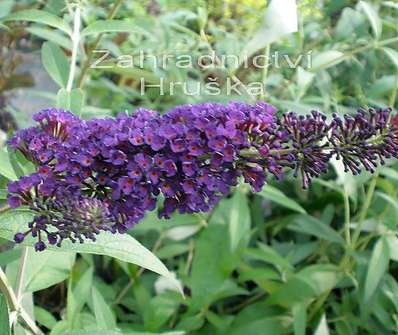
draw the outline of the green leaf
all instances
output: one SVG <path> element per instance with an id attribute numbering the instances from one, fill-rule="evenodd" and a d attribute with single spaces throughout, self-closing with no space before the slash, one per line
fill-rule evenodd
<path id="1" fill-rule="evenodd" d="M 24 10 L 13 13 L 3 18 L 2 22 L 15 21 L 27 21 L 39 23 L 47 25 L 53 27 L 62 31 L 72 36 L 72 31 L 70 27 L 67 22 L 60 18 L 46 11 L 33 9 L 27 9 L 29 10 Z"/>
<path id="2" fill-rule="evenodd" d="M 191 286 L 192 292 L 193 306 L 199 308 L 213 301 L 235 266 L 238 259 L 237 253 L 231 253 L 230 243 L 228 237 L 228 226 L 224 224 L 220 224 L 210 223 L 208 227 L 200 234 L 196 244 L 195 252 L 192 264 Z"/>
<path id="3" fill-rule="evenodd" d="M 72 49 L 72 44 L 71 40 L 61 33 L 60 33 L 56 30 L 51 29 L 37 26 L 33 26 L 26 28 L 28 32 L 37 36 L 44 40 L 46 40 L 54 43 L 57 44 L 63 48 L 70 50 Z"/>
<path id="4" fill-rule="evenodd" d="M 45 309 L 38 306 L 34 306 L 34 312 L 35 318 L 39 324 L 40 324 L 51 330 L 55 325 L 56 325 L 57 321 L 53 315 Z"/>
<path id="5" fill-rule="evenodd" d="M 258 319 L 239 327 L 240 326 L 236 327 L 229 332 L 229 335 L 241 335 L 246 334 L 248 335 L 253 334 L 280 335 L 285 334 L 282 320 L 277 318 L 271 318 L 267 317 L 267 318 Z"/>
<path id="6" fill-rule="evenodd" d="M 376 10 L 372 5 L 367 2 L 363 1 L 359 1 L 359 8 L 361 8 L 365 13 L 371 25 L 374 34 L 377 39 L 381 36 L 382 30 L 382 23 L 379 16 L 377 11 Z"/>
<path id="7" fill-rule="evenodd" d="M 337 232 L 321 221 L 314 217 L 307 215 L 300 215 L 294 220 L 294 224 L 287 227 L 293 230 L 299 232 L 310 235 L 329 241 L 341 244 L 344 244 L 344 239 Z"/>
<path id="8" fill-rule="evenodd" d="M 397 3 L 393 1 L 383 1 L 382 5 L 387 7 L 397 9 L 398 11 L 398 3 Z"/>
<path id="9" fill-rule="evenodd" d="M 313 58 L 310 70 L 312 72 L 317 72 L 321 70 L 323 70 L 336 65 L 346 59 L 346 57 L 343 52 L 342 52 L 335 50 L 327 50 L 329 51 L 324 51 L 317 54 Z"/>
<path id="10" fill-rule="evenodd" d="M 15 0 L 2 0 L 0 3 L 0 18 L 1 18 L 7 15 L 11 12 L 12 9 L 15 4 Z"/>
<path id="11" fill-rule="evenodd" d="M 374 246 L 368 267 L 364 287 L 364 294 L 363 299 L 365 306 L 369 303 L 369 301 L 375 292 L 381 280 L 388 268 L 389 261 L 390 257 L 390 251 L 388 243 L 385 237 L 381 237 Z"/>
<path id="12" fill-rule="evenodd" d="M 299 303 L 307 303 L 312 299 L 318 297 L 323 293 L 334 288 L 341 279 L 341 270 L 336 266 L 329 264 L 323 265 L 312 265 L 305 268 L 296 274 L 290 277 L 286 283 L 273 293 L 270 296 L 267 300 L 268 304 L 275 304 L 287 307 L 292 307 Z"/>
<path id="13" fill-rule="evenodd" d="M 75 253 L 61 252 L 56 252 L 48 250 L 40 253 L 35 252 L 32 248 L 28 248 L 28 252 L 24 278 L 23 292 L 35 292 L 52 286 L 63 281 L 68 278 L 71 269 L 74 263 L 75 257 Z M 19 267 L 19 261 L 15 261 L 7 266 L 7 276 L 15 282 L 18 275 Z"/>
<path id="14" fill-rule="evenodd" d="M 116 32 L 131 32 L 136 30 L 136 26 L 133 21 L 123 20 L 97 20 L 89 25 L 81 32 L 81 36 L 86 36 L 86 35 L 107 33 Z"/>
<path id="15" fill-rule="evenodd" d="M 8 192 L 7 189 L 0 189 L 0 199 L 3 200 L 7 199 Z"/>
<path id="16" fill-rule="evenodd" d="M 158 331 L 170 318 L 176 311 L 181 301 L 175 298 L 175 295 L 165 293 L 157 296 L 151 299 L 150 303 L 145 306 L 146 307 L 143 314 L 144 320 L 144 325 L 146 330 L 153 331 Z"/>
<path id="17" fill-rule="evenodd" d="M 287 272 L 288 273 L 292 271 L 293 267 L 285 257 L 283 257 L 276 252 L 274 248 L 262 243 L 258 243 L 258 248 L 251 248 L 246 250 L 244 254 L 249 257 L 254 259 L 263 261 L 276 267 L 279 271 L 283 273 Z"/>
<path id="18" fill-rule="evenodd" d="M 43 65 L 50 76 L 59 86 L 65 88 L 67 84 L 68 80 L 69 72 L 69 65 L 67 57 L 59 46 L 51 42 L 45 42 L 42 46 L 41 53 L 42 61 Z"/>
<path id="19" fill-rule="evenodd" d="M 287 0 L 283 1 L 273 0 L 266 9 L 261 27 L 257 31 L 247 44 L 243 50 L 247 53 L 247 56 L 251 56 L 268 45 L 279 40 L 284 36 L 298 31 L 297 16 L 297 8 L 295 0 Z"/>
<path id="20" fill-rule="evenodd" d="M 0 294 L 0 334 L 3 335 L 11 335 L 10 326 L 9 315 L 7 303 L 5 296 L 2 294 Z"/>
<path id="21" fill-rule="evenodd" d="M 74 288 L 72 285 L 72 281 L 69 281 L 67 301 L 67 320 L 69 328 L 73 328 L 75 323 L 77 322 L 77 317 L 85 304 L 86 304 L 89 298 L 90 292 L 90 288 L 92 287 L 93 275 L 93 268 L 91 267 L 86 270 L 77 283 Z"/>
<path id="22" fill-rule="evenodd" d="M 10 180 L 14 180 L 18 179 L 17 175 L 15 173 L 12 165 L 10 161 L 9 155 L 6 148 L 1 148 L 0 151 L 0 162 L 1 160 L 0 169 L 0 174 Z"/>
<path id="23" fill-rule="evenodd" d="M 187 252 L 190 250 L 190 246 L 188 244 L 184 243 L 177 243 L 171 244 L 166 245 L 158 250 L 156 253 L 157 257 L 161 258 L 162 259 L 172 258 L 178 256 Z"/>
<path id="24" fill-rule="evenodd" d="M 293 316 L 294 320 L 293 321 L 294 335 L 305 335 L 306 333 L 306 322 L 307 318 L 305 305 L 303 304 L 298 304 L 294 306 L 293 307 Z"/>
<path id="25" fill-rule="evenodd" d="M 398 200 L 395 198 L 387 194 L 382 192 L 376 191 L 375 194 L 376 195 L 392 205 L 395 211 L 398 213 Z"/>
<path id="26" fill-rule="evenodd" d="M 295 200 L 291 199 L 288 197 L 281 191 L 276 188 L 269 185 L 265 185 L 259 194 L 260 195 L 284 207 L 298 212 L 304 214 L 306 213 L 305 209 L 300 206 Z"/>
<path id="27" fill-rule="evenodd" d="M 250 231 L 250 214 L 246 195 L 238 188 L 235 192 L 229 203 L 230 203 L 229 229 L 230 242 L 231 250 L 234 251 L 238 248 L 243 238 L 247 237 Z"/>
<path id="28" fill-rule="evenodd" d="M 83 94 L 84 94 L 82 90 L 78 88 L 74 89 L 73 89 L 69 92 L 65 89 L 61 88 L 58 92 L 57 97 L 57 101 L 56 106 L 59 108 L 70 111 L 77 115 L 80 115 L 81 113 L 84 98 Z"/>
<path id="29" fill-rule="evenodd" d="M 328 335 L 330 334 L 329 329 L 327 322 L 326 316 L 327 315 L 323 314 L 315 330 L 314 335 Z"/>
<path id="30" fill-rule="evenodd" d="M 397 69 L 398 69 L 398 52 L 395 50 L 387 47 L 383 47 L 382 49 L 385 53 L 391 60 Z"/>
<path id="31" fill-rule="evenodd" d="M 111 309 L 110 309 L 105 300 L 99 291 L 93 285 L 92 290 L 92 295 L 93 307 L 96 320 L 97 324 L 99 330 L 112 330 L 116 329 L 116 320 Z"/>
<path id="32" fill-rule="evenodd" d="M 104 232 L 97 236 L 97 241 L 95 242 L 88 240 L 81 244 L 68 241 L 64 241 L 62 247 L 48 246 L 48 250 L 105 255 L 116 258 L 125 262 L 136 264 L 164 276 L 170 280 L 181 293 L 182 291 L 179 283 L 158 258 L 131 236 L 127 234 L 115 234 Z M 27 223 L 31 221 L 33 217 L 32 213 L 26 210 L 14 210 L 3 213 L 0 217 L 0 237 L 12 241 L 16 232 L 28 230 Z M 29 237 L 24 241 L 23 245 L 33 246 L 36 240 L 33 238 Z"/>
<path id="33" fill-rule="evenodd" d="M 390 254 L 390 259 L 395 261 L 398 262 L 398 237 L 394 235 L 387 235 L 386 238 L 389 248 Z"/>

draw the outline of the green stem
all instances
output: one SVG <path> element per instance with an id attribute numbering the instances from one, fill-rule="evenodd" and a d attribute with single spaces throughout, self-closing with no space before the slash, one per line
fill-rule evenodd
<path id="1" fill-rule="evenodd" d="M 76 7 L 74 14 L 74 28 L 72 36 L 72 52 L 70 68 L 68 80 L 66 90 L 67 92 L 71 92 L 75 75 L 76 69 L 77 54 L 79 45 L 80 37 L 80 27 L 81 23 L 80 6 L 81 5 L 77 4 Z"/>
<path id="2" fill-rule="evenodd" d="M 355 248 L 363 226 L 363 224 L 367 215 L 369 207 L 370 207 L 373 196 L 377 182 L 379 172 L 377 171 L 376 171 L 374 176 L 373 176 L 366 194 L 365 202 L 364 203 L 361 210 L 356 228 L 353 235 L 352 242 L 352 246 Z"/>
<path id="3" fill-rule="evenodd" d="M 344 194 L 345 220 L 344 224 L 345 238 L 348 249 L 351 245 L 350 226 L 350 204 L 348 192 L 346 186 L 344 186 Z"/>

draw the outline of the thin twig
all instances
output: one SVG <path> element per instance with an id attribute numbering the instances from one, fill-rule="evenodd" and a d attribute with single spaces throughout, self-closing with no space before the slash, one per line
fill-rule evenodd
<path id="1" fill-rule="evenodd" d="M 80 5 L 78 4 L 77 3 L 76 8 L 74 14 L 74 27 L 72 37 L 72 52 L 69 76 L 66 89 L 69 92 L 71 92 L 75 75 L 76 69 L 77 54 L 79 45 L 80 37 L 80 28 L 81 20 Z"/>

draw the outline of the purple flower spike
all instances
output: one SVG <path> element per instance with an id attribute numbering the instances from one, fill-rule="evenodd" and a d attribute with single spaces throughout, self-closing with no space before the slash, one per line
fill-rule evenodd
<path id="1" fill-rule="evenodd" d="M 114 118 L 83 120 L 67 112 L 51 108 L 34 115 L 38 126 L 18 131 L 8 144 L 20 152 L 36 166 L 37 172 L 8 184 L 8 202 L 11 208 L 26 206 L 35 214 L 28 231 L 15 234 L 15 241 L 20 244 L 28 234 L 37 239 L 35 249 L 42 252 L 47 244 L 60 246 L 63 240 L 82 243 L 87 239 L 95 241 L 96 235 L 103 231 L 124 233 L 142 219 L 146 212 L 155 209 L 158 198 L 165 198 L 159 216 L 167 218 L 176 210 L 183 214 L 210 211 L 238 182 L 241 177 L 252 186 L 254 192 L 260 191 L 270 174 L 280 180 L 289 170 L 301 178 L 303 187 L 308 188 L 312 180 L 327 171 L 332 156 L 342 161 L 346 170 L 358 175 L 363 169 L 372 172 L 387 159 L 398 158 L 398 123 L 395 118 L 390 123 L 391 109 L 363 111 L 351 116 L 340 117 L 335 114 L 330 122 L 319 111 L 303 117 L 291 112 L 277 119 L 275 107 L 260 101 L 253 105 L 237 102 L 226 105 L 210 103 L 178 106 L 162 115 L 153 111 L 140 109 L 133 115 L 121 114 Z"/>

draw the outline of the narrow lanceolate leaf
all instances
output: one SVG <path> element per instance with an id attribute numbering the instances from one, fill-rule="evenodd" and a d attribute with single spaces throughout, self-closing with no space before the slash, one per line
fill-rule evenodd
<path id="1" fill-rule="evenodd" d="M 39 23 L 47 25 L 53 27 L 62 31 L 70 35 L 73 33 L 68 23 L 59 17 L 46 11 L 33 9 L 27 9 L 29 10 L 24 10 L 13 13 L 3 18 L 2 22 L 13 21 L 26 21 Z"/>
<path id="2" fill-rule="evenodd" d="M 270 295 L 267 301 L 270 304 L 280 305 L 286 307 L 292 307 L 300 303 L 306 303 L 326 292 L 334 288 L 341 279 L 342 274 L 338 267 L 330 264 L 320 265 L 316 265 L 308 266 L 296 274 L 290 277 L 286 283 L 280 286 L 280 288 Z"/>
<path id="3" fill-rule="evenodd" d="M 50 76 L 59 86 L 65 88 L 67 84 L 69 71 L 69 65 L 67 57 L 59 46 L 51 42 L 45 42 L 42 47 L 41 52 L 42 61 L 43 65 Z"/>
<path id="4" fill-rule="evenodd" d="M 241 240 L 249 234 L 250 230 L 250 214 L 246 195 L 242 193 L 241 189 L 237 189 L 231 200 L 230 213 L 229 231 L 232 251 L 236 250 L 239 245 Z"/>
<path id="5" fill-rule="evenodd" d="M 305 335 L 306 333 L 306 322 L 307 318 L 306 309 L 304 304 L 298 304 L 294 306 L 292 310 L 293 314 L 293 321 L 294 335 Z"/>
<path id="6" fill-rule="evenodd" d="M 312 61 L 310 71 L 313 72 L 317 72 L 321 70 L 323 70 L 336 65 L 343 61 L 347 57 L 345 57 L 344 53 L 336 50 L 328 50 L 314 55 L 314 57 Z"/>
<path id="7" fill-rule="evenodd" d="M 327 320 L 325 314 L 323 314 L 318 324 L 314 333 L 314 335 L 328 335 L 330 334 L 328 325 Z"/>
<path id="8" fill-rule="evenodd" d="M 382 28 L 382 23 L 377 11 L 370 3 L 364 1 L 360 1 L 359 5 L 366 15 L 371 25 L 374 34 L 377 39 L 381 36 Z"/>
<path id="9" fill-rule="evenodd" d="M 378 286 L 388 267 L 390 256 L 390 251 L 388 243 L 385 237 L 381 237 L 374 246 L 369 264 L 367 271 L 364 288 L 364 296 L 363 298 L 365 305 L 367 304 L 375 292 Z"/>
<path id="10" fill-rule="evenodd" d="M 70 251 L 78 253 L 86 253 L 104 255 L 116 258 L 125 262 L 136 264 L 144 268 L 148 269 L 166 277 L 173 283 L 178 290 L 182 292 L 179 282 L 174 277 L 167 269 L 163 263 L 152 253 L 131 236 L 127 234 L 113 234 L 105 232 L 98 235 L 96 243 L 89 240 L 82 244 L 78 243 L 73 243 L 69 241 L 64 241 L 61 247 L 51 246 L 48 249 L 55 251 Z M 27 224 L 32 220 L 33 214 L 27 210 L 14 210 L 3 213 L 0 217 L 0 237 L 12 241 L 16 232 L 24 231 L 28 230 Z M 24 245 L 33 246 L 36 240 L 30 237 L 24 241 Z"/>
<path id="11" fill-rule="evenodd" d="M 92 289 L 92 295 L 93 307 L 98 329 L 103 330 L 112 330 L 116 329 L 116 321 L 112 311 L 99 291 L 94 286 Z"/>
<path id="12" fill-rule="evenodd" d="M 11 335 L 10 329 L 9 314 L 7 303 L 5 296 L 2 294 L 0 294 L 0 334 L 3 335 Z"/>
<path id="13" fill-rule="evenodd" d="M 297 9 L 296 0 L 272 0 L 265 12 L 262 24 L 258 31 L 254 35 L 250 41 L 249 41 L 244 49 L 249 57 L 266 46 L 280 39 L 286 35 L 298 31 Z"/>
<path id="14" fill-rule="evenodd" d="M 294 224 L 289 226 L 289 229 L 309 235 L 315 236 L 321 239 L 341 244 L 344 244 L 344 239 L 333 229 L 329 226 L 318 219 L 314 217 L 307 215 L 301 215 L 294 220 Z"/>
<path id="15" fill-rule="evenodd" d="M 92 287 L 93 275 L 93 268 L 90 266 L 80 278 L 76 285 L 72 285 L 72 280 L 69 280 L 67 302 L 67 322 L 70 329 L 72 329 L 77 321 L 77 317 L 84 306 L 88 302 L 90 295 L 90 288 Z"/>
<path id="16" fill-rule="evenodd" d="M 70 50 L 72 49 L 72 43 L 70 39 L 60 32 L 56 30 L 50 28 L 39 26 L 32 26 L 25 29 L 30 33 L 35 35 L 45 40 L 52 42 L 62 47 L 63 48 Z"/>
<path id="17" fill-rule="evenodd" d="M 59 252 L 55 252 L 47 250 L 41 253 L 36 253 L 32 248 L 28 248 L 27 252 L 27 256 L 24 274 L 24 280 L 22 290 L 24 293 L 37 291 L 45 289 L 63 281 L 68 278 L 71 269 L 75 260 L 75 253 Z M 19 260 L 16 260 L 7 266 L 7 276 L 12 282 L 16 282 L 19 270 Z"/>
<path id="18" fill-rule="evenodd" d="M 389 248 L 390 254 L 390 259 L 394 261 L 398 262 L 398 237 L 395 235 L 387 235 L 386 238 Z"/>
<path id="19" fill-rule="evenodd" d="M 82 31 L 81 35 L 83 36 L 87 35 L 104 33 L 117 32 L 130 32 L 137 28 L 132 21 L 118 20 L 98 20 L 89 25 Z"/>
<path id="20" fill-rule="evenodd" d="M 392 48 L 384 47 L 382 49 L 385 53 L 390 59 L 397 69 L 398 69 L 398 52 Z"/>
<path id="21" fill-rule="evenodd" d="M 302 207 L 295 201 L 286 196 L 284 193 L 274 187 L 273 187 L 269 185 L 265 185 L 262 190 L 259 194 L 260 195 L 284 207 L 298 212 L 304 214 L 306 213 L 305 209 Z"/>

